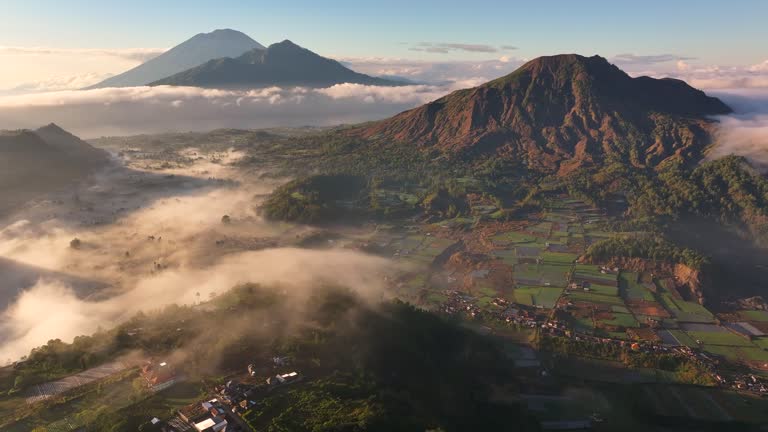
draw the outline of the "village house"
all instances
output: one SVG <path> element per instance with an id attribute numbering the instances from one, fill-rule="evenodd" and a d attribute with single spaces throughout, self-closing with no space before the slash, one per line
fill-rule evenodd
<path id="1" fill-rule="evenodd" d="M 179 377 L 177 374 L 175 369 L 166 362 L 161 362 L 157 364 L 153 363 L 151 361 L 144 364 L 141 369 L 141 375 L 146 382 L 148 387 L 151 391 L 156 392 L 170 387 L 179 381 Z"/>

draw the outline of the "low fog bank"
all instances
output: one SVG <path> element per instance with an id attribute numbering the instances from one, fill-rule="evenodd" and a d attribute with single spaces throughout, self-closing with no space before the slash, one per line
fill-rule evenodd
<path id="1" fill-rule="evenodd" d="M 101 218 L 100 224 L 73 224 L 71 215 L 56 207 L 31 208 L 0 228 L 0 256 L 4 269 L 12 271 L 0 280 L 0 297 L 4 310 L 0 314 L 0 362 L 16 359 L 55 337 L 69 342 L 76 336 L 111 327 L 140 311 L 156 310 L 169 304 L 192 304 L 224 292 L 236 285 L 248 282 L 281 287 L 299 294 L 322 285 L 332 285 L 350 288 L 370 299 L 382 297 L 384 276 L 392 264 L 388 260 L 345 249 L 308 250 L 285 246 L 308 231 L 308 227 L 268 223 L 257 214 L 257 207 L 264 195 L 280 184 L 281 180 L 266 180 L 257 175 L 245 176 L 227 163 L 236 160 L 239 155 L 231 154 L 227 157 L 215 157 L 219 164 L 203 158 L 190 166 L 167 168 L 161 176 L 216 177 L 229 181 L 216 186 L 189 188 L 178 184 L 175 195 L 169 191 L 148 201 L 139 191 L 122 189 L 122 184 L 111 183 L 108 172 L 85 189 L 73 206 L 76 217 Z M 115 208 L 126 209 L 115 214 Z"/>
<path id="2" fill-rule="evenodd" d="M 719 117 L 720 123 L 716 145 L 708 156 L 713 159 L 732 154 L 744 156 L 763 172 L 768 172 L 768 89 L 753 89 L 749 90 L 724 90 L 710 92 L 720 98 L 734 109 L 734 114 Z"/>
<path id="3" fill-rule="evenodd" d="M 61 282 L 41 280 L 31 288 L 22 292 L 16 301 L 3 313 L 0 328 L 0 359 L 12 359 L 27 354 L 31 348 L 41 345 L 54 337 L 70 342 L 75 336 L 94 333 L 100 327 L 109 328 L 140 311 L 152 311 L 170 304 L 191 304 L 224 292 L 236 285 L 248 282 L 281 286 L 295 294 L 325 285 L 332 285 L 350 288 L 370 299 L 380 298 L 383 292 L 382 276 L 390 263 L 384 259 L 344 250 L 321 251 L 291 248 L 278 248 L 238 254 L 226 257 L 214 264 L 199 268 L 186 266 L 140 278 L 123 294 L 99 301 L 78 298 L 70 287 Z"/>
<path id="4" fill-rule="evenodd" d="M 461 83 L 452 85 L 416 85 L 400 87 L 382 87 L 353 84 L 340 84 L 326 89 L 286 88 L 275 87 L 255 90 L 220 90 L 185 87 L 147 87 L 113 88 L 82 91 L 68 91 L 0 97 L 0 130 L 36 127 L 41 119 L 59 124 L 75 134 L 85 137 L 113 136 L 174 131 L 205 131 L 220 128 L 249 128 L 322 126 L 355 123 L 384 118 L 433 100 L 467 84 Z"/>

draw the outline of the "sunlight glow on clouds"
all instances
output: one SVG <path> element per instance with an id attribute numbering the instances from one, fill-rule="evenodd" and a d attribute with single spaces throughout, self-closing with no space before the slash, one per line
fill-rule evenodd
<path id="1" fill-rule="evenodd" d="M 162 53 L 166 49 L 150 48 L 112 49 L 72 49 L 41 47 L 24 47 L 0 46 L 0 64 L 14 66 L 0 68 L 0 94 L 18 94 L 31 92 L 76 89 L 96 83 L 112 75 L 129 69 Z"/>

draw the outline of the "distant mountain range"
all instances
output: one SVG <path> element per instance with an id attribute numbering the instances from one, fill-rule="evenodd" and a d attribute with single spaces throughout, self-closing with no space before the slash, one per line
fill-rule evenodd
<path id="1" fill-rule="evenodd" d="M 85 89 L 154 85 L 188 86 L 214 88 L 252 88 L 274 86 L 293 86 L 326 87 L 342 83 L 352 83 L 383 86 L 406 85 L 410 82 L 399 79 L 378 78 L 355 72 L 336 61 L 318 55 L 287 40 L 265 47 L 243 33 L 227 28 L 197 35 L 154 58 L 130 70 L 107 79 Z"/>
<path id="2" fill-rule="evenodd" d="M 227 88 L 243 88 L 273 86 L 292 86 L 325 87 L 343 83 L 351 83 L 382 86 L 393 86 L 404 85 L 404 83 L 370 76 L 352 71 L 337 61 L 323 57 L 288 40 L 270 46 L 266 49 L 254 49 L 236 58 L 220 58 L 160 80 L 154 81 L 149 85 L 164 85 Z"/>
<path id="3" fill-rule="evenodd" d="M 107 152 L 95 148 L 54 124 L 51 124 L 36 130 L 0 131 L 0 194 L 3 198 L 0 203 L 0 215 L 7 210 L 39 193 L 44 193 L 65 186 L 70 182 L 83 178 L 108 162 L 109 156 Z"/>
<path id="4" fill-rule="evenodd" d="M 493 157 L 516 161 L 535 171 L 568 173 L 581 166 L 593 166 L 612 158 L 640 167 L 657 165 L 666 159 L 676 157 L 688 161 L 699 161 L 711 140 L 715 121 L 707 116 L 730 113 L 731 109 L 721 101 L 674 79 L 633 78 L 600 56 L 586 57 L 571 54 L 537 58 L 510 74 L 477 87 L 457 91 L 440 99 L 385 120 L 353 129 L 351 134 L 390 143 L 396 142 L 417 146 L 425 151 L 440 153 L 447 157 L 470 160 L 481 157 Z"/>
<path id="5" fill-rule="evenodd" d="M 109 78 L 88 88 L 122 87 L 141 86 L 200 65 L 210 60 L 225 57 L 237 57 L 248 51 L 255 49 L 264 49 L 264 46 L 260 44 L 245 34 L 238 31 L 227 29 L 222 29 L 207 33 L 201 33 L 176 46 L 160 55 L 132 69 Z"/>

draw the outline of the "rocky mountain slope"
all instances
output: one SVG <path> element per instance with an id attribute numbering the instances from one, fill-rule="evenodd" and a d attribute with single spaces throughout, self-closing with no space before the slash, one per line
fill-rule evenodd
<path id="1" fill-rule="evenodd" d="M 678 157 L 687 160 L 698 160 L 711 142 L 714 121 L 709 116 L 728 113 L 732 110 L 721 101 L 674 79 L 633 78 L 603 58 L 570 54 L 538 58 L 527 63 L 513 73 L 477 87 L 458 91 L 435 101 L 385 120 L 353 130 L 352 134 L 381 141 L 405 143 L 453 157 L 471 159 L 485 154 L 520 161 L 535 171 L 567 173 L 579 167 L 598 164 L 609 158 L 617 158 L 637 166 L 653 166 L 668 158 Z"/>
<path id="2" fill-rule="evenodd" d="M 345 67 L 338 62 L 318 55 L 289 41 L 285 41 L 271 45 L 265 50 L 258 49 L 250 51 L 237 58 L 222 58 L 213 60 L 194 68 L 154 82 L 150 85 L 166 85 L 223 88 L 245 88 L 275 86 L 293 86 L 326 87 L 342 83 L 351 83 L 386 86 L 404 85 L 401 83 L 373 77 L 355 72 Z"/>

